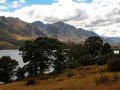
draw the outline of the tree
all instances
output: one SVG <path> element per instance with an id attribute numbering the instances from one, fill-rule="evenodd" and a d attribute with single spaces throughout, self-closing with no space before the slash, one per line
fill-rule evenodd
<path id="1" fill-rule="evenodd" d="M 102 55 L 99 59 L 96 60 L 96 64 L 101 65 L 105 65 L 109 59 L 110 60 L 112 58 L 110 54 L 106 54 Z"/>
<path id="2" fill-rule="evenodd" d="M 11 79 L 14 75 L 17 65 L 18 67 L 18 62 L 15 60 L 11 59 L 11 57 L 7 56 L 2 56 L 4 57 L 0 58 L 0 81 L 6 82 L 6 83 L 11 81 Z"/>
<path id="3" fill-rule="evenodd" d="M 70 44 L 70 49 L 72 50 L 70 50 L 72 58 L 74 59 L 72 60 L 79 60 L 81 56 L 87 55 L 87 51 L 84 45 L 80 44 L 72 44 L 71 46 Z"/>
<path id="4" fill-rule="evenodd" d="M 82 44 L 69 43 L 70 50 L 69 54 L 70 52 L 70 59 L 71 59 L 69 63 L 67 65 L 68 68 L 73 68 L 78 67 L 82 65 L 82 63 L 80 63 L 80 59 L 82 61 L 83 60 L 83 56 L 87 57 L 86 56 L 88 57 L 87 51 L 84 45 Z M 85 61 L 87 60 L 83 61 L 83 62 L 87 62 Z"/>
<path id="5" fill-rule="evenodd" d="M 110 44 L 109 43 L 105 43 L 103 47 L 103 52 L 102 53 L 104 54 L 109 53 L 113 51 L 111 48 Z"/>
<path id="6" fill-rule="evenodd" d="M 89 55 L 93 56 L 94 57 L 98 57 L 102 54 L 103 44 L 103 40 L 101 38 L 94 36 L 89 37 L 85 42 L 85 45 L 88 51 Z"/>
<path id="7" fill-rule="evenodd" d="M 23 68 L 19 67 L 16 72 L 17 79 L 19 80 L 24 78 L 25 76 L 25 70 Z"/>
<path id="8" fill-rule="evenodd" d="M 44 71 L 48 71 L 51 66 L 56 66 L 53 64 L 57 64 L 54 62 L 60 61 L 63 65 L 67 60 L 69 58 L 65 57 L 68 56 L 64 54 L 68 54 L 64 52 L 68 50 L 67 48 L 66 50 L 66 44 L 65 44 L 61 42 L 56 39 L 45 37 L 38 37 L 40 38 L 35 38 L 37 39 L 33 41 L 29 41 L 25 42 L 25 45 L 20 48 L 20 52 L 21 51 L 23 52 L 21 53 L 23 58 L 23 60 L 25 63 L 29 63 L 24 67 L 28 70 L 29 74 L 35 75 L 39 74 L 43 74 Z"/>
<path id="9" fill-rule="evenodd" d="M 95 59 L 93 57 L 86 55 L 82 56 L 81 56 L 78 63 L 80 64 L 80 66 L 93 65 L 95 64 Z"/>

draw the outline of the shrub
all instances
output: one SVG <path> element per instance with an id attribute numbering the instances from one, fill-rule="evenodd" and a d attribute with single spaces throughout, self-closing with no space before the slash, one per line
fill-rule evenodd
<path id="1" fill-rule="evenodd" d="M 98 60 L 97 59 L 96 64 L 101 65 L 105 65 L 107 62 L 108 61 L 104 58 L 102 58 Z"/>
<path id="2" fill-rule="evenodd" d="M 77 60 L 75 60 L 73 61 L 68 63 L 67 66 L 68 68 L 72 69 L 78 67 L 80 67 L 80 65 Z"/>
<path id="3" fill-rule="evenodd" d="M 69 72 L 67 76 L 68 77 L 70 78 L 71 77 L 75 75 L 71 72 Z"/>
<path id="4" fill-rule="evenodd" d="M 57 81 L 63 81 L 63 78 L 59 78 L 57 79 L 55 80 Z"/>
<path id="5" fill-rule="evenodd" d="M 107 61 L 103 59 L 99 59 L 101 60 L 97 60 L 96 63 L 98 65 L 105 65 Z"/>
<path id="6" fill-rule="evenodd" d="M 85 56 L 81 56 L 79 60 L 79 64 L 82 66 L 90 65 L 94 65 L 95 63 L 95 59 L 93 57 L 86 55 Z"/>
<path id="7" fill-rule="evenodd" d="M 96 60 L 96 64 L 100 65 L 104 65 L 108 62 L 107 61 L 111 59 L 111 55 L 108 54 L 104 54 L 106 55 L 103 55 L 99 58 Z"/>
<path id="8" fill-rule="evenodd" d="M 114 73 L 116 74 L 114 74 L 111 76 L 102 74 L 99 76 L 95 78 L 95 81 L 96 85 L 107 83 L 112 82 L 118 82 L 120 78 L 118 74 Z"/>
<path id="9" fill-rule="evenodd" d="M 36 84 L 36 81 L 34 80 L 28 80 L 26 84 L 27 85 L 32 85 Z"/>
<path id="10" fill-rule="evenodd" d="M 48 76 L 43 76 L 38 79 L 42 80 L 47 80 L 48 78 Z"/>
<path id="11" fill-rule="evenodd" d="M 97 85 L 107 83 L 109 81 L 109 77 L 106 75 L 101 74 L 101 75 L 95 78 L 95 82 Z"/>
<path id="12" fill-rule="evenodd" d="M 109 71 L 114 71 L 112 72 L 116 71 L 120 71 L 120 60 L 116 59 L 112 59 L 114 60 L 109 60 L 107 63 L 107 67 Z"/>
<path id="13" fill-rule="evenodd" d="M 115 73 L 113 76 L 113 81 L 117 82 L 120 78 L 118 74 Z"/>

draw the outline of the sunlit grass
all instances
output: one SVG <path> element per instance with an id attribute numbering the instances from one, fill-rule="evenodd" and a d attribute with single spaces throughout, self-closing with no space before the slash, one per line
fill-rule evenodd
<path id="1" fill-rule="evenodd" d="M 15 82 L 8 84 L 0 85 L 0 90 L 120 90 L 120 84 L 119 80 L 118 82 L 108 82 L 103 84 L 97 85 L 96 84 L 94 80 L 95 80 L 95 76 L 96 77 L 102 73 L 103 73 L 108 76 L 108 77 L 112 79 L 115 74 L 113 73 L 109 73 L 105 71 L 106 69 L 106 67 L 104 66 L 88 66 L 86 67 L 78 68 L 71 70 L 70 69 L 63 71 L 65 72 L 59 75 L 47 75 L 43 77 L 48 77 L 45 80 L 40 78 L 40 76 L 36 77 L 33 77 L 31 78 L 36 80 L 36 84 L 34 85 L 27 86 L 26 83 L 29 78 L 26 79 L 21 81 Z M 71 74 L 72 72 L 72 74 L 70 77 L 67 75 Z M 118 76 L 120 76 L 120 73 L 117 73 Z"/>

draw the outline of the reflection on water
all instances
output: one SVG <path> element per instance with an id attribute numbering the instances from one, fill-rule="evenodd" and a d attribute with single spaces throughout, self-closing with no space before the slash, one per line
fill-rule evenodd
<path id="1" fill-rule="evenodd" d="M 19 66 L 22 67 L 24 65 L 21 55 L 18 54 L 20 53 L 19 50 L 0 50 L 0 57 L 5 56 L 9 56 L 13 59 L 14 59 L 19 62 Z"/>

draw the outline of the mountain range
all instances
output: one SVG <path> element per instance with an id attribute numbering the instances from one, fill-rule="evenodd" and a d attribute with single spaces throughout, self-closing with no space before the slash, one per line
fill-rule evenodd
<path id="1" fill-rule="evenodd" d="M 36 21 L 32 23 L 28 23 L 23 21 L 18 18 L 8 17 L 1 16 L 0 19 L 0 49 L 10 49 L 17 48 L 25 42 L 23 41 L 35 39 L 37 37 L 48 37 L 55 38 L 59 40 L 64 42 L 68 42 L 83 43 L 88 37 L 93 36 L 100 36 L 98 35 L 94 32 L 85 30 L 81 28 L 76 28 L 73 26 L 60 21 L 58 22 L 57 22 L 50 24 L 44 24 L 44 23 L 40 21 Z M 110 42 L 111 40 L 111 38 L 106 38 L 104 39 Z"/>
<path id="2" fill-rule="evenodd" d="M 114 46 L 119 46 L 120 44 L 120 37 L 103 37 L 105 41 L 109 43 Z"/>

